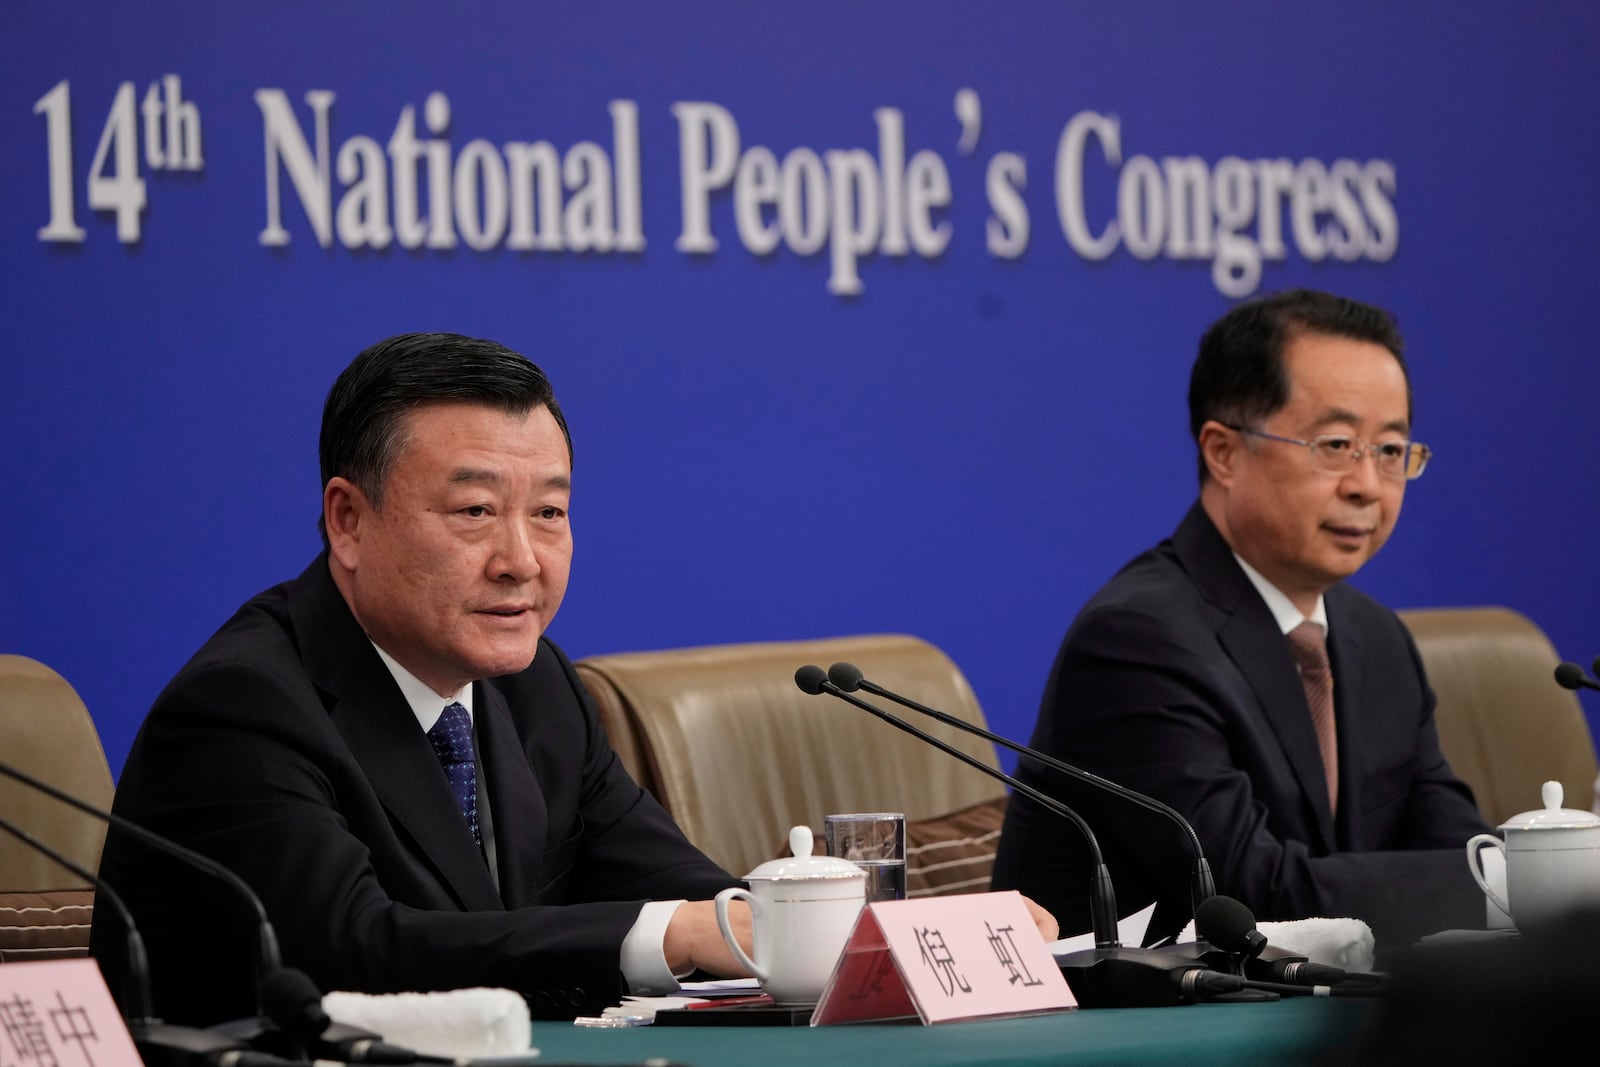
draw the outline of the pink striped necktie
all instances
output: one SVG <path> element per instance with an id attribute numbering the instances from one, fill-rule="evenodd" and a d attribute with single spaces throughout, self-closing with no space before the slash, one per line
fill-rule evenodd
<path id="1" fill-rule="evenodd" d="M 1293 654 L 1300 666 L 1300 674 L 1322 758 L 1328 792 L 1330 810 L 1337 810 L 1338 788 L 1338 756 L 1334 705 L 1333 684 L 1323 626 L 1306 620 L 1287 634 Z"/>

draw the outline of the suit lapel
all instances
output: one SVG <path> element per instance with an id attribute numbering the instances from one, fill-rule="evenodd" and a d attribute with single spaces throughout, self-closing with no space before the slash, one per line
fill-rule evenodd
<path id="1" fill-rule="evenodd" d="M 408 703 L 333 584 L 325 553 L 289 588 L 289 608 L 309 678 L 328 696 L 330 717 L 385 808 L 401 839 L 410 838 L 413 859 L 431 869 L 464 910 L 498 910 L 501 906 L 484 859 L 463 824 L 445 776 Z"/>
<path id="2" fill-rule="evenodd" d="M 1256 697 L 1258 711 L 1279 743 L 1291 770 L 1315 816 L 1315 826 L 1324 849 L 1331 851 L 1335 844 L 1335 826 L 1328 800 L 1321 758 L 1304 691 L 1288 644 L 1273 615 L 1202 508 L 1197 503 L 1174 535 L 1174 547 L 1181 561 L 1208 600 L 1225 614 L 1216 637 Z"/>
<path id="3" fill-rule="evenodd" d="M 548 813 L 541 790 L 503 695 L 495 686 L 477 682 L 474 712 L 493 821 L 502 899 L 508 908 L 534 905 L 539 884 L 538 864 L 546 848 L 548 833 Z"/>

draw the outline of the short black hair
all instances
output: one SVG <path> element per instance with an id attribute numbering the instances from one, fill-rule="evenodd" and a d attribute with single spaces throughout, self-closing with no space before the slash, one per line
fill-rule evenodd
<path id="1" fill-rule="evenodd" d="M 319 462 L 323 488 L 334 477 L 343 477 L 358 486 L 375 507 L 380 507 L 386 480 L 404 445 L 404 421 L 412 411 L 432 403 L 462 402 L 488 405 L 513 415 L 524 415 L 541 405 L 549 410 L 563 432 L 571 462 L 572 438 L 551 384 L 541 369 L 520 353 L 495 342 L 452 333 L 410 333 L 391 337 L 362 350 L 336 379 L 325 401 L 319 441 Z"/>
<path id="2" fill-rule="evenodd" d="M 1191 433 L 1198 446 L 1201 427 L 1211 419 L 1233 427 L 1256 427 L 1289 402 L 1289 383 L 1282 355 L 1290 339 L 1307 334 L 1327 335 L 1380 344 L 1393 354 L 1406 381 L 1408 420 L 1412 409 L 1411 387 L 1397 321 L 1390 312 L 1370 304 L 1316 290 L 1296 289 L 1261 296 L 1237 305 L 1204 332 L 1192 370 L 1188 396 Z M 1198 457 L 1200 482 L 1209 476 L 1203 454 Z"/>

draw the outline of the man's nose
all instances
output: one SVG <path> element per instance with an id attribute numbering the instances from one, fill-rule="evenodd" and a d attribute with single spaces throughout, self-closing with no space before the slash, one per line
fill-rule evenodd
<path id="1" fill-rule="evenodd" d="M 533 534 L 525 523 L 511 520 L 504 525 L 495 556 L 491 562 L 492 577 L 523 582 L 537 577 L 541 570 Z"/>
<path id="2" fill-rule="evenodd" d="M 1341 481 L 1341 488 L 1347 495 L 1367 499 L 1376 498 L 1381 492 L 1385 476 L 1378 469 L 1379 455 L 1372 445 L 1365 445 L 1354 460 L 1353 465 L 1344 475 Z"/>

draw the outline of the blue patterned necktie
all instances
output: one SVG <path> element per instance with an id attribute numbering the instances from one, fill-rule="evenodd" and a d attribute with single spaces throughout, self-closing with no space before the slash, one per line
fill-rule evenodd
<path id="1" fill-rule="evenodd" d="M 483 848 L 476 804 L 476 772 L 471 718 L 462 704 L 453 702 L 445 708 L 440 718 L 428 732 L 429 739 L 448 779 L 453 794 L 476 843 Z"/>

